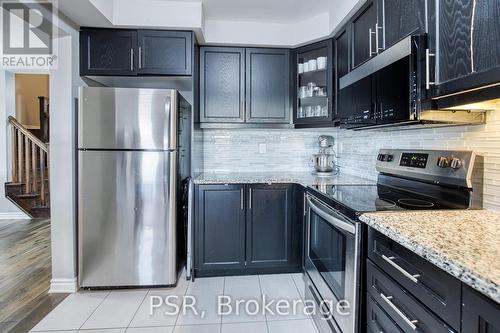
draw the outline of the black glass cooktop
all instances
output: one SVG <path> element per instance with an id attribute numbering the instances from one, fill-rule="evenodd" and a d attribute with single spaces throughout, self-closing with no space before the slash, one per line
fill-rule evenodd
<path id="1" fill-rule="evenodd" d="M 326 185 L 312 186 L 312 188 L 319 192 L 329 199 L 342 206 L 357 213 L 383 211 L 420 210 L 447 209 L 465 209 L 469 207 L 469 193 L 463 189 L 451 188 L 446 188 L 433 184 L 429 184 L 402 179 L 379 177 L 378 185 Z"/>

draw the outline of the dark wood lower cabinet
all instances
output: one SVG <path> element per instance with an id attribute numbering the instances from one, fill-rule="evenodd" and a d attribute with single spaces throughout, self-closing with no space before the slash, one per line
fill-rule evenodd
<path id="1" fill-rule="evenodd" d="M 238 185 L 199 185 L 196 194 L 196 224 L 195 231 L 196 235 L 195 248 L 195 255 L 196 269 L 200 271 L 204 271 L 208 273 L 219 271 L 224 272 L 237 269 L 241 269 L 245 267 L 245 242 L 244 244 L 245 229 L 244 186 Z"/>
<path id="2" fill-rule="evenodd" d="M 292 243 L 292 187 L 288 185 L 251 185 L 249 189 L 247 212 L 246 239 L 246 261 L 247 267 L 260 267 L 264 268 L 293 266 L 296 255 Z"/>
<path id="3" fill-rule="evenodd" d="M 471 333 L 500 333 L 500 305 L 488 299 L 482 295 L 468 287 L 464 286 L 462 290 L 462 332 Z"/>
<path id="4" fill-rule="evenodd" d="M 467 333 L 500 333 L 500 304 L 488 298 L 437 267 L 381 234 L 369 228 L 368 258 L 366 262 L 366 285 L 365 326 L 367 332 L 422 332 L 435 333 L 439 332 L 448 333 L 458 332 Z M 418 277 L 410 283 L 412 277 Z M 384 257 L 389 260 L 379 260 Z M 411 274 L 418 271 L 418 275 Z M 434 292 L 439 288 L 439 293 Z M 435 305 L 441 303 L 440 307 Z"/>
<path id="5" fill-rule="evenodd" d="M 302 230 L 302 219 L 294 218 L 296 208 L 294 185 L 282 184 L 269 185 L 263 184 L 254 184 L 250 185 L 197 185 L 195 204 L 195 276 L 217 276 L 247 274 L 297 272 L 301 270 Z"/>

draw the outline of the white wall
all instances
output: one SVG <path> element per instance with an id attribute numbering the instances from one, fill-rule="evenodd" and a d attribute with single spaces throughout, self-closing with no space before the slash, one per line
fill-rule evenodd
<path id="1" fill-rule="evenodd" d="M 40 128 L 39 96 L 49 97 L 49 79 L 48 75 L 32 74 L 15 74 L 15 101 L 16 117 L 17 121 L 26 127 L 31 128 Z"/>
<path id="2" fill-rule="evenodd" d="M 77 262 L 76 221 L 76 167 L 75 156 L 76 152 L 75 123 L 76 116 L 75 103 L 78 86 L 84 85 L 79 76 L 79 53 L 78 30 L 60 18 L 59 22 L 61 30 L 65 33 L 59 38 L 58 61 L 58 67 L 50 72 L 50 91 L 51 111 L 50 134 L 50 158 L 51 180 L 50 185 L 52 264 L 52 271 L 51 292 L 71 292 L 76 290 Z"/>

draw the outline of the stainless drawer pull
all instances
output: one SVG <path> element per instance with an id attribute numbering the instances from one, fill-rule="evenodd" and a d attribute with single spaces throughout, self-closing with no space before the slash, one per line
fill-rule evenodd
<path id="1" fill-rule="evenodd" d="M 252 188 L 250 188 L 249 191 L 249 209 L 252 209 Z"/>
<path id="2" fill-rule="evenodd" d="M 391 296 L 386 296 L 382 293 L 380 293 L 381 298 L 401 317 L 410 327 L 412 330 L 416 331 L 417 327 L 416 325 L 418 322 L 418 320 L 410 320 L 400 309 L 396 307 L 394 303 L 393 304 L 391 300 L 394 298 Z"/>
<path id="3" fill-rule="evenodd" d="M 134 69 L 134 50 L 132 49 L 130 49 L 130 71 L 133 71 Z"/>
<path id="4" fill-rule="evenodd" d="M 240 204 L 241 210 L 244 210 L 244 191 L 242 187 L 240 190 Z"/>
<path id="5" fill-rule="evenodd" d="M 388 257 L 382 254 L 381 257 L 388 263 L 400 272 L 406 277 L 415 283 L 417 283 L 419 282 L 418 278 L 420 277 L 420 274 L 417 274 L 413 275 L 409 273 L 404 269 L 400 266 L 396 264 L 393 260 L 396 258 L 394 257 Z"/>

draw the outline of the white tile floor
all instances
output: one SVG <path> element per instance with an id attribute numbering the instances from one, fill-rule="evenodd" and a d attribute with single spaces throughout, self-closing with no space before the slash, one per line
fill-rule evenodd
<path id="1" fill-rule="evenodd" d="M 182 277 L 177 288 L 124 290 L 105 292 L 81 292 L 70 295 L 58 306 L 33 328 L 31 332 L 52 332 L 67 333 L 79 332 L 92 333 L 96 332 L 109 333 L 316 333 L 316 329 L 310 317 L 304 314 L 300 307 L 297 313 L 286 315 L 271 314 L 267 312 L 251 315 L 243 311 L 245 305 L 241 305 L 242 312 L 228 315 L 219 315 L 217 311 L 217 296 L 222 295 L 229 296 L 234 300 L 262 300 L 262 296 L 269 300 L 278 300 L 282 299 L 290 301 L 303 299 L 305 285 L 300 274 L 269 275 L 205 278 L 196 279 L 194 283 L 188 282 Z M 182 296 L 194 296 L 196 300 L 196 310 L 205 311 L 205 316 L 195 315 L 191 312 L 175 314 L 165 314 L 173 308 L 164 306 L 151 313 L 152 296 L 164 297 L 175 295 L 170 301 L 178 305 L 182 304 Z M 249 306 L 250 310 L 255 310 L 255 307 Z"/>

